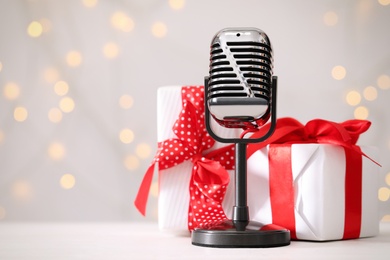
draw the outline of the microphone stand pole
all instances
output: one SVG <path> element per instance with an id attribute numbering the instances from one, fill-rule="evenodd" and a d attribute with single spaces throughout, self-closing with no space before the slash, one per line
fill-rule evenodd
<path id="1" fill-rule="evenodd" d="M 233 208 L 233 216 L 232 220 L 235 227 L 237 231 L 244 231 L 249 222 L 249 212 L 247 204 L 247 176 L 246 171 L 247 173 L 246 156 L 246 150 L 247 144 L 242 142 L 235 143 L 235 159 L 236 157 L 235 164 L 235 205 Z"/>

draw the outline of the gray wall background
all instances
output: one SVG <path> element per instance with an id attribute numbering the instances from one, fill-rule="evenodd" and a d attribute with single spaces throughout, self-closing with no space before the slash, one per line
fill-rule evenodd
<path id="1" fill-rule="evenodd" d="M 158 87 L 166 85 L 202 85 L 204 75 L 208 74 L 209 44 L 214 34 L 222 28 L 245 26 L 258 27 L 268 34 L 273 44 L 275 57 L 275 74 L 279 76 L 278 117 L 292 116 L 304 123 L 315 118 L 322 118 L 339 122 L 356 117 L 365 117 L 373 123 L 369 131 L 361 137 L 359 144 L 377 146 L 381 154 L 381 183 L 379 193 L 382 217 L 390 214 L 390 83 L 390 1 L 364 0 L 292 0 L 288 1 L 276 0 L 175 1 L 179 8 L 173 8 L 169 0 L 100 0 L 94 1 L 0 0 L 0 221 L 131 221 L 156 219 L 157 197 L 151 195 L 147 218 L 143 218 L 133 207 L 133 201 L 140 182 L 156 150 L 156 96 Z M 344 66 L 346 73 L 336 80 L 331 72 L 335 66 Z M 119 104 L 123 95 L 131 96 L 132 103 Z M 62 92 L 58 81 L 66 81 L 69 91 Z M 28 34 L 28 29 L 33 20 L 40 23 L 31 25 L 33 37 Z M 123 129 L 128 129 L 123 134 L 129 139 L 121 141 L 120 134 Z M 347 104 L 352 91 L 355 103 Z M 355 115 L 356 109 L 369 113 Z M 370 90 L 378 94 L 373 101 Z M 157 36 L 152 29 L 157 22 Z"/>

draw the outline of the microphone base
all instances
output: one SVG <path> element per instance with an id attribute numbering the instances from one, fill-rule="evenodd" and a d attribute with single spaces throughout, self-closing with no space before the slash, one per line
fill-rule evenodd
<path id="1" fill-rule="evenodd" d="M 266 225 L 250 220 L 244 231 L 238 231 L 231 220 L 226 220 L 212 223 L 202 228 L 195 229 L 192 233 L 192 244 L 196 246 L 223 248 L 262 248 L 286 246 L 290 244 L 290 231 L 284 228 L 274 225 Z"/>

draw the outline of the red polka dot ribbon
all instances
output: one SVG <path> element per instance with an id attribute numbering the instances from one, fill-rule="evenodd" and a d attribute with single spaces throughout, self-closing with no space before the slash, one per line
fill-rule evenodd
<path id="1" fill-rule="evenodd" d="M 226 169 L 234 169 L 234 146 L 230 145 L 213 151 L 206 154 L 206 150 L 210 149 L 214 145 L 215 141 L 210 137 L 205 128 L 204 115 L 204 88 L 201 86 L 191 86 L 189 87 L 182 87 L 182 110 L 172 129 L 177 138 L 171 138 L 159 143 L 159 148 L 153 160 L 151 165 L 146 172 L 140 187 L 135 201 L 135 205 L 140 212 L 145 215 L 147 200 L 151 183 L 153 178 L 154 167 L 157 162 L 160 170 L 167 169 L 175 166 L 187 160 L 191 160 L 193 164 L 192 175 L 189 187 L 190 198 L 188 218 L 188 229 L 192 230 L 212 221 L 227 219 L 222 207 L 222 203 L 229 180 L 229 175 Z"/>

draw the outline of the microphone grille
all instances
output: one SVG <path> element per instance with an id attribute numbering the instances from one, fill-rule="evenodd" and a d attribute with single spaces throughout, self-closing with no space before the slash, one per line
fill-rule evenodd
<path id="1" fill-rule="evenodd" d="M 226 29 L 219 32 L 214 38 L 211 45 L 210 58 L 210 70 L 208 99 L 219 98 L 245 97 L 256 98 L 261 98 L 267 101 L 270 101 L 270 87 L 272 79 L 273 67 L 272 47 L 267 36 L 263 31 L 253 28 L 243 28 L 241 29 Z"/>

